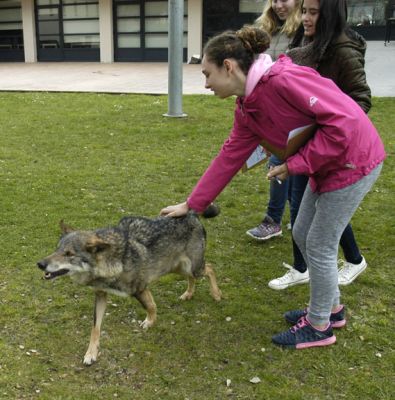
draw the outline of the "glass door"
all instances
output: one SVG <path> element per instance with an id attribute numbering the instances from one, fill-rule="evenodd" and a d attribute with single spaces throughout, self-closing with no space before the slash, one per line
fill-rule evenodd
<path id="1" fill-rule="evenodd" d="M 23 30 L 22 25 L 21 2 L 20 0 L 0 0 L 0 61 L 24 61 L 24 53 Z"/>
<path id="2" fill-rule="evenodd" d="M 38 61 L 59 61 L 63 60 L 63 44 L 61 30 L 61 6 L 58 0 L 37 0 L 36 17 L 36 29 L 38 38 L 37 42 L 38 50 Z"/>
<path id="3" fill-rule="evenodd" d="M 113 5 L 114 9 L 113 13 L 114 23 L 114 57 L 115 61 L 141 61 L 143 57 L 144 38 L 142 34 L 143 29 L 142 25 L 141 10 L 142 9 L 140 0 L 115 0 Z"/>
<path id="4" fill-rule="evenodd" d="M 167 61 L 168 57 L 168 0 L 114 0 L 113 6 L 114 26 L 114 57 L 115 61 Z M 186 60 L 187 54 L 187 1 L 184 1 L 184 60 Z"/>
<path id="5" fill-rule="evenodd" d="M 98 0 L 36 0 L 36 17 L 38 56 L 38 61 L 100 61 L 100 41 Z"/>

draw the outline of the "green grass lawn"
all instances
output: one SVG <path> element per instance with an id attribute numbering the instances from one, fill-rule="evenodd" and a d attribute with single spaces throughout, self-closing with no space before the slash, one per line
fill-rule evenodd
<path id="1" fill-rule="evenodd" d="M 281 315 L 287 310 L 304 306 L 308 300 L 308 285 L 303 285 L 277 292 L 267 288 L 268 281 L 285 273 L 282 262 L 292 262 L 290 233 L 285 228 L 289 213 L 285 216 L 283 236 L 264 243 L 253 243 L 244 232 L 259 223 L 268 200 L 268 187 L 263 166 L 237 176 L 217 200 L 223 210 L 219 217 L 204 222 L 208 233 L 207 260 L 214 265 L 224 299 L 218 304 L 209 296 L 208 281 L 199 282 L 195 298 L 189 302 L 178 301 L 187 284 L 177 276 L 167 276 L 150 287 L 158 306 L 158 323 L 150 330 L 144 333 L 137 324 L 146 314 L 136 300 L 112 296 L 104 321 L 99 361 L 91 367 L 83 367 L 82 360 L 89 341 L 94 297 L 89 288 L 75 285 L 67 278 L 46 282 L 35 263 L 54 249 L 60 234 L 58 224 L 61 218 L 73 226 L 86 229 L 112 225 L 125 215 L 156 216 L 163 206 L 183 201 L 227 136 L 232 124 L 234 100 L 220 101 L 212 96 L 188 96 L 184 98 L 185 119 L 162 118 L 167 109 L 167 97 L 161 96 L 84 94 L 0 93 L 0 240 L 0 399 L 153 399 L 157 400 L 288 399 L 395 399 L 394 204 L 394 177 L 395 98 L 375 98 L 370 115 L 385 141 L 388 157 L 379 181 L 365 199 L 352 221 L 357 240 L 370 266 L 352 285 L 342 288 L 343 302 L 348 306 L 348 326 L 337 333 L 337 345 L 300 351 L 283 350 L 271 344 L 271 336 L 288 328 Z M 253 377 L 260 377 L 260 383 L 250 383 Z"/>

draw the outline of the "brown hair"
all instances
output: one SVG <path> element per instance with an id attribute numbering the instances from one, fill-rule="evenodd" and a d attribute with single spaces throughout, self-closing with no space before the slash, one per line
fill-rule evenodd
<path id="1" fill-rule="evenodd" d="M 244 26 L 243 28 L 237 31 L 226 31 L 210 39 L 206 44 L 203 50 L 203 54 L 207 57 L 209 61 L 214 63 L 219 67 L 223 66 L 223 61 L 228 58 L 235 59 L 238 63 L 243 72 L 247 75 L 249 69 L 258 54 L 262 53 L 269 48 L 270 42 L 270 37 L 267 32 L 257 27 L 251 26 Z"/>

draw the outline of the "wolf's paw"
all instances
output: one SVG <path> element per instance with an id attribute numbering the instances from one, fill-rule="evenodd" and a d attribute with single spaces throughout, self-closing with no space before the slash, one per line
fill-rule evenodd
<path id="1" fill-rule="evenodd" d="M 216 301 L 220 301 L 222 298 L 222 293 L 219 289 L 218 291 L 212 291 L 211 294 L 214 300 Z"/>
<path id="2" fill-rule="evenodd" d="M 187 290 L 187 291 L 182 294 L 179 298 L 179 299 L 184 301 L 189 300 L 191 300 L 193 296 L 193 293 Z"/>
<path id="3" fill-rule="evenodd" d="M 147 329 L 153 326 L 154 325 L 154 321 L 150 320 L 146 318 L 145 320 L 140 323 L 140 325 L 142 328 L 146 330 Z"/>
<path id="4" fill-rule="evenodd" d="M 93 352 L 88 351 L 87 352 L 84 357 L 83 364 L 87 366 L 89 366 L 96 362 L 97 358 L 97 354 L 95 355 L 91 353 Z"/>

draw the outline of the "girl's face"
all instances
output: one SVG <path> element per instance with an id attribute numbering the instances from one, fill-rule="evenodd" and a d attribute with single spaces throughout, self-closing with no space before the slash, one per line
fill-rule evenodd
<path id="1" fill-rule="evenodd" d="M 209 89 L 214 92 L 215 95 L 222 99 L 229 97 L 235 94 L 234 87 L 234 83 L 232 78 L 232 74 L 229 73 L 229 60 L 225 60 L 223 65 L 219 67 L 214 63 L 209 61 L 204 54 L 202 61 L 202 72 L 205 76 L 205 88 Z"/>
<path id="2" fill-rule="evenodd" d="M 295 7 L 295 0 L 272 0 L 272 7 L 274 11 L 278 17 L 281 21 L 285 21 L 288 17 L 293 11 Z"/>
<path id="3" fill-rule="evenodd" d="M 316 26 L 319 16 L 319 9 L 320 5 L 319 0 L 304 0 L 302 8 L 302 22 L 304 29 L 304 35 L 308 37 L 314 37 L 316 30 Z"/>

